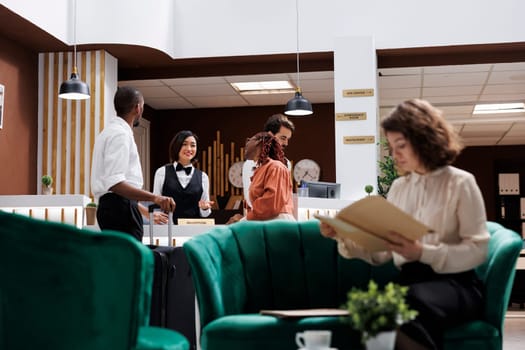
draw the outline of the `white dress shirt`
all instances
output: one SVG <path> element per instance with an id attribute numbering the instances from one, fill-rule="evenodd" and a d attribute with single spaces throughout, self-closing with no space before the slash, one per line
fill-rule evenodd
<path id="1" fill-rule="evenodd" d="M 420 238 L 423 248 L 420 262 L 430 265 L 436 273 L 454 273 L 466 271 L 474 268 L 485 261 L 488 248 L 488 243 L 490 236 L 486 228 L 486 215 L 482 195 L 473 175 L 463 170 L 450 166 L 446 166 L 424 175 L 412 173 L 395 180 L 388 193 L 388 200 L 435 231 Z M 347 257 L 356 257 L 361 258 L 371 263 L 378 264 L 388 261 L 393 257 L 395 265 L 400 266 L 407 261 L 399 254 L 388 252 L 380 252 L 371 254 L 347 239 L 337 238 L 340 255 Z"/>
<path id="2" fill-rule="evenodd" d="M 109 191 L 112 186 L 124 181 L 132 186 L 141 189 L 143 186 L 143 176 L 138 152 L 131 127 L 125 120 L 119 117 L 112 117 L 105 128 L 96 138 L 93 153 L 91 176 L 91 189 L 97 202 L 100 197 Z"/>
<path id="3" fill-rule="evenodd" d="M 246 160 L 243 164 L 242 172 L 243 192 L 245 202 L 247 206 L 251 208 L 252 204 L 249 197 L 249 189 L 251 182 L 251 178 L 253 175 L 256 164 L 256 162 L 252 160 Z"/>
<path id="4" fill-rule="evenodd" d="M 162 195 L 162 189 L 164 184 L 165 178 L 165 165 L 156 170 L 154 178 L 154 182 L 153 193 L 155 194 Z M 183 170 L 176 171 L 176 174 L 180 183 L 183 188 L 186 188 L 190 181 L 196 169 L 192 166 L 192 170 L 189 175 Z M 201 172 L 202 174 L 202 190 L 201 200 L 209 201 L 209 180 L 208 176 L 205 172 Z M 204 210 L 199 208 L 201 217 L 208 217 L 211 213 L 211 209 Z M 178 162 L 174 162 L 173 166 L 175 170 Z"/>

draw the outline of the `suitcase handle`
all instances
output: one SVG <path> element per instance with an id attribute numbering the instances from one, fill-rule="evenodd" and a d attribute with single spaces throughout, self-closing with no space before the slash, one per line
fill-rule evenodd
<path id="1" fill-rule="evenodd" d="M 154 219 L 153 214 L 155 210 L 156 209 L 160 209 L 160 206 L 157 204 L 152 204 L 148 206 L 149 218 L 149 230 L 150 244 L 152 245 L 154 244 L 153 239 L 153 235 Z M 173 212 L 168 212 L 168 246 L 172 246 L 173 238 L 172 240 L 173 232 Z"/>
<path id="2" fill-rule="evenodd" d="M 160 205 L 156 204 L 150 204 L 148 207 L 148 212 L 151 213 L 156 209 L 160 209 Z"/>

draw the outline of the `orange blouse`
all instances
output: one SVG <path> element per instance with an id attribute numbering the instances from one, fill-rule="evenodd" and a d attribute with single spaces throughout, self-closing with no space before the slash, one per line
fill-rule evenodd
<path id="1" fill-rule="evenodd" d="M 247 220 L 270 220 L 282 213 L 287 213 L 293 215 L 292 183 L 290 170 L 280 161 L 269 159 L 268 162 L 255 169 L 249 190 L 249 194 L 252 205 L 252 209 L 248 208 L 247 215 Z"/>

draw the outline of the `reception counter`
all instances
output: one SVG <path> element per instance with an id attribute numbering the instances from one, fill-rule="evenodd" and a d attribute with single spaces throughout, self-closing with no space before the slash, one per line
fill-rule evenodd
<path id="1" fill-rule="evenodd" d="M 98 225 L 86 226 L 84 208 L 92 200 L 84 195 L 5 195 L 0 197 L 0 210 L 29 216 L 34 218 L 62 222 L 72 224 L 80 228 L 86 227 L 98 230 Z M 334 216 L 339 210 L 352 203 L 352 200 L 300 197 L 294 196 L 294 204 L 295 210 L 294 215 L 298 221 L 313 219 L 313 214 L 317 213 L 323 215 Z M 187 240 L 195 235 L 201 234 L 211 229 L 214 225 L 190 224 L 186 225 L 173 225 L 173 236 L 176 246 L 180 246 Z M 153 244 L 168 245 L 168 225 L 153 225 Z M 150 244 L 149 232 L 150 226 L 144 224 L 144 243 Z"/>
<path id="2" fill-rule="evenodd" d="M 294 193 L 294 214 L 295 218 L 299 221 L 309 220 L 314 218 L 313 215 L 315 214 L 319 214 L 327 216 L 335 216 L 339 210 L 349 205 L 354 202 L 354 200 L 338 199 L 317 198 L 307 197 L 297 197 Z"/>
<path id="3" fill-rule="evenodd" d="M 84 195 L 2 195 L 0 198 L 0 210 L 29 216 L 38 219 L 48 220 L 62 222 L 72 224 L 80 228 L 85 225 L 85 213 L 84 208 L 92 200 Z"/>
<path id="4" fill-rule="evenodd" d="M 214 227 L 220 225 L 212 225 L 192 224 L 187 225 L 173 225 L 172 232 L 172 239 L 176 242 L 172 242 L 172 245 L 177 246 L 181 246 L 189 239 L 196 235 L 204 233 L 208 231 Z M 153 240 L 152 244 L 165 246 L 168 245 L 168 225 L 153 225 Z M 144 231 L 143 244 L 150 244 L 150 238 L 149 234 L 150 230 L 150 225 L 144 225 Z"/>

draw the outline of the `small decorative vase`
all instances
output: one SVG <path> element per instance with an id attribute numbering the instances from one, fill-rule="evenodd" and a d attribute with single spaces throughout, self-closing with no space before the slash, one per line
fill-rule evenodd
<path id="1" fill-rule="evenodd" d="M 366 350 L 393 350 L 395 345 L 396 330 L 392 330 L 394 331 L 382 332 L 371 338 L 366 341 Z"/>
<path id="2" fill-rule="evenodd" d="M 86 220 L 86 225 L 95 225 L 96 219 L 96 207 L 87 207 L 85 208 Z"/>
<path id="3" fill-rule="evenodd" d="M 53 192 L 53 187 L 49 186 L 42 186 L 42 194 L 45 195 L 51 195 Z"/>

